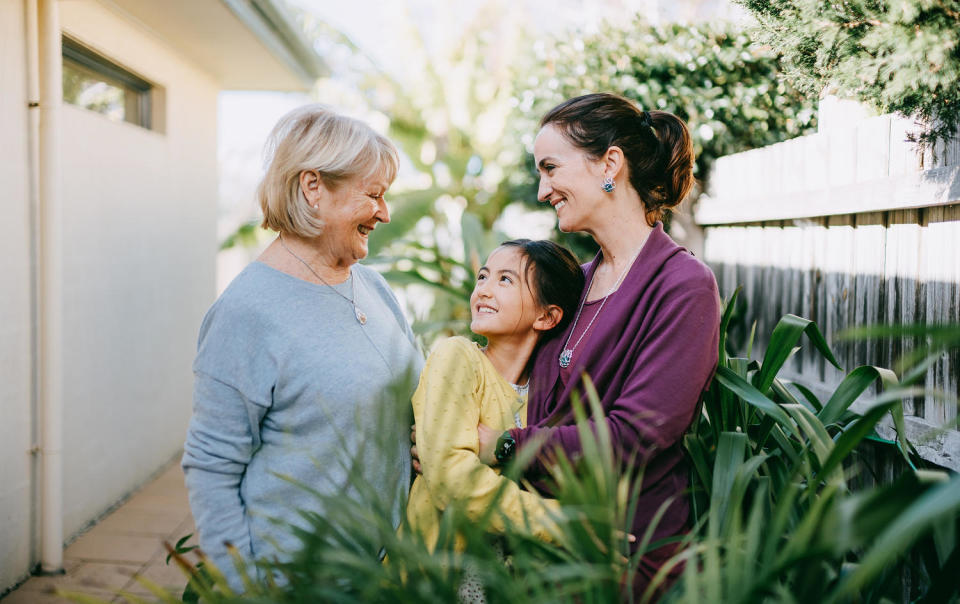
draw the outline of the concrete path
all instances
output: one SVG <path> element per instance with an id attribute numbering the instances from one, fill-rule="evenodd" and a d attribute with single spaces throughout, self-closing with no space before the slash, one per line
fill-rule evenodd
<path id="1" fill-rule="evenodd" d="M 64 551 L 66 575 L 53 577 L 33 577 L 0 600 L 1 604 L 62 604 L 70 601 L 52 594 L 54 589 L 85 593 L 108 602 L 137 602 L 117 594 L 124 591 L 149 601 L 157 600 L 135 577 L 144 577 L 179 595 L 186 583 L 184 575 L 172 562 L 170 566 L 165 565 L 166 553 L 162 544 L 165 540 L 173 545 L 179 538 L 195 531 L 189 508 L 182 472 L 175 461 L 156 479 L 135 493 L 117 509 L 81 536 Z"/>

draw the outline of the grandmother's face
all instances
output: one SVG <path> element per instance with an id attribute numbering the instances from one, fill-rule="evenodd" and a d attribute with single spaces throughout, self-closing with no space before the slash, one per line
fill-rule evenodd
<path id="1" fill-rule="evenodd" d="M 321 184 L 316 200 L 315 212 L 324 222 L 323 232 L 318 239 L 320 244 L 335 263 L 351 264 L 365 258 L 368 253 L 368 242 L 369 234 L 380 223 L 389 223 L 390 217 L 384 196 L 390 183 L 379 177 L 368 179 L 353 179 L 342 183 L 336 189 L 328 189 Z"/>

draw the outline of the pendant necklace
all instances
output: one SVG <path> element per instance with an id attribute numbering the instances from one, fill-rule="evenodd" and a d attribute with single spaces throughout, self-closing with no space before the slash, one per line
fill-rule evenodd
<path id="1" fill-rule="evenodd" d="M 317 273 L 310 264 L 291 250 L 286 244 L 279 234 L 278 239 L 285 250 L 304 265 L 314 276 L 335 293 L 349 302 L 353 308 L 356 319 L 361 325 L 365 325 L 367 318 L 364 312 L 360 310 L 355 301 L 357 297 L 356 290 L 356 282 L 351 268 L 350 275 L 352 295 L 352 299 L 343 294 L 330 284 Z"/>
<path id="2" fill-rule="evenodd" d="M 589 322 L 586 327 L 572 347 L 568 347 L 571 338 L 574 332 L 583 308 L 590 291 L 596 271 L 592 274 L 568 335 L 559 356 L 559 364 L 561 368 L 567 368 L 571 363 L 574 351 L 581 342 L 598 316 L 601 312 L 605 303 L 609 296 L 615 292 L 629 271 L 644 245 L 650 233 L 648 233 L 616 281 L 605 296 L 604 296 L 598 309 Z"/>

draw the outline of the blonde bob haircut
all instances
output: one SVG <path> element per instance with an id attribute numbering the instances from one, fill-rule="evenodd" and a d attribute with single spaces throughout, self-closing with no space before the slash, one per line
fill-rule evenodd
<path id="1" fill-rule="evenodd" d="M 344 182 L 355 179 L 365 180 L 380 176 L 389 184 L 394 180 L 398 167 L 398 154 L 394 144 L 361 121 L 338 114 L 322 104 L 311 104 L 294 109 L 281 118 L 270 134 L 265 149 L 266 172 L 257 189 L 257 198 L 263 214 L 262 227 L 282 233 L 312 238 L 321 234 L 324 224 L 322 216 L 318 216 L 303 194 L 300 184 L 300 175 L 305 171 L 314 171 L 318 173 L 324 187 L 335 192 Z"/>

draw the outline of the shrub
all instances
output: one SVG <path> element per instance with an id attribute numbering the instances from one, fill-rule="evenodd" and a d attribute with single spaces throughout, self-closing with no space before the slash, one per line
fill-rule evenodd
<path id="1" fill-rule="evenodd" d="M 755 44 L 746 32 L 732 24 L 667 25 L 654 27 L 639 17 L 627 25 L 607 25 L 594 35 L 557 39 L 535 46 L 532 58 L 517 68 L 516 118 L 512 128 L 530 153 L 540 118 L 553 106 L 568 98 L 591 92 L 614 92 L 636 101 L 642 108 L 670 111 L 685 120 L 690 127 L 696 154 L 695 174 L 701 183 L 690 199 L 705 190 L 713 162 L 719 157 L 764 146 L 810 132 L 816 125 L 815 98 L 810 99 L 783 79 L 778 54 L 771 47 Z M 535 191 L 535 172 L 529 154 L 511 177 L 515 185 Z M 581 237 L 565 238 L 582 256 L 595 250 L 593 243 Z M 517 195 L 533 203 L 535 193 Z"/>
<path id="2" fill-rule="evenodd" d="M 696 171 L 700 179 L 708 178 L 710 166 L 718 157 L 767 145 L 804 134 L 816 126 L 815 104 L 781 78 L 779 57 L 771 48 L 754 44 L 746 33 L 731 24 L 714 24 L 653 26 L 638 18 L 626 27 L 609 25 L 593 36 L 555 40 L 535 49 L 536 63 L 521 71 L 517 97 L 518 123 L 513 129 L 526 135 L 525 142 L 531 143 L 541 116 L 564 99 L 591 92 L 611 91 L 635 100 L 642 108 L 671 111 L 689 123 L 697 156 Z"/>
<path id="3" fill-rule="evenodd" d="M 863 365 L 850 372 L 827 401 L 821 401 L 806 387 L 777 377 L 786 360 L 797 351 L 802 335 L 832 364 L 838 364 L 814 322 L 787 314 L 774 328 L 762 360 L 727 354 L 725 340 L 735 301 L 726 307 L 722 324 L 721 357 L 716 378 L 704 399 L 703 415 L 685 440 L 694 469 L 694 509 L 700 528 L 683 557 L 701 572 L 686 572 L 670 600 L 682 602 L 750 602 L 764 599 L 823 602 L 900 600 L 909 592 L 900 581 L 902 567 L 921 561 L 918 576 L 927 578 L 913 589 L 923 601 L 945 601 L 957 592 L 954 577 L 960 557 L 956 542 L 960 510 L 960 477 L 939 470 L 919 469 L 906 438 L 901 401 L 919 393 L 912 381 L 924 374 L 905 367 L 902 380 L 890 370 Z M 874 427 L 886 415 L 892 415 L 900 439 L 895 445 L 905 460 L 905 472 L 884 484 L 856 490 L 851 486 L 865 469 L 857 449 L 875 436 Z M 881 393 L 859 413 L 850 409 L 853 402 L 879 382 Z M 929 335 L 949 330 L 953 337 L 940 338 L 944 346 L 959 343 L 960 326 L 939 327 L 923 329 Z"/>

